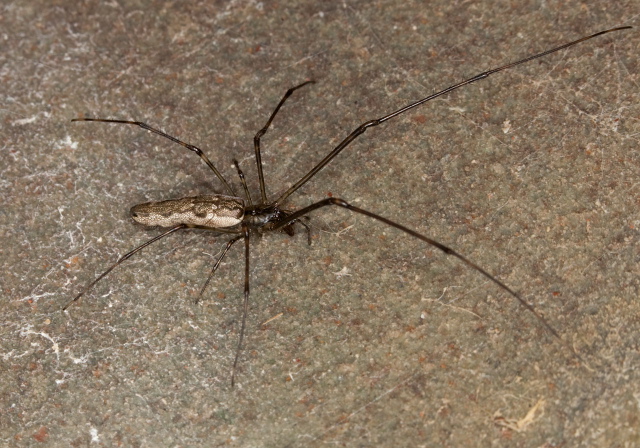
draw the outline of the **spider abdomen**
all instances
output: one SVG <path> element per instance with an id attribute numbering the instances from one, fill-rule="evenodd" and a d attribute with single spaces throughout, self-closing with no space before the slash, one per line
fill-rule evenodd
<path id="1" fill-rule="evenodd" d="M 223 195 L 203 195 L 162 201 L 145 203 L 134 206 L 130 210 L 132 217 L 136 222 L 148 226 L 171 227 L 182 224 L 192 227 L 225 228 L 236 226 L 242 222 L 244 216 L 245 206 L 242 198 Z"/>

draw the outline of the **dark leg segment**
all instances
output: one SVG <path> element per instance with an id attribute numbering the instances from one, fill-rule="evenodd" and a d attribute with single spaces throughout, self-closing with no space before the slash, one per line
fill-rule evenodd
<path id="1" fill-rule="evenodd" d="M 236 196 L 230 185 L 207 157 L 201 149 L 193 145 L 184 142 L 164 132 L 150 126 L 145 123 L 137 121 L 91 118 L 72 119 L 72 122 L 80 121 L 99 122 L 135 125 L 164 137 L 196 153 L 209 167 L 214 173 L 223 183 L 231 196 Z"/>
<path id="2" fill-rule="evenodd" d="M 185 224 L 180 224 L 159 235 L 137 247 L 123 256 L 115 263 L 99 276 L 75 297 L 64 306 L 62 310 L 65 311 L 70 305 L 78 300 L 88 291 L 107 275 L 115 268 L 139 251 L 153 243 L 175 232 L 175 231 L 187 228 Z"/>
<path id="3" fill-rule="evenodd" d="M 250 193 L 246 183 L 246 180 L 244 174 L 239 165 L 238 161 L 234 158 L 233 162 L 237 170 L 238 175 L 241 181 L 241 183 L 245 193 L 245 195 L 250 206 L 254 206 L 253 205 Z"/>
<path id="4" fill-rule="evenodd" d="M 249 279 L 250 275 L 249 260 L 250 251 L 249 236 L 249 231 L 247 227 L 243 225 L 242 230 L 242 236 L 238 238 L 244 238 L 245 242 L 245 274 L 244 291 L 243 310 L 240 334 L 237 348 L 232 370 L 231 385 L 233 387 L 235 383 L 235 379 L 239 357 L 241 352 L 246 325 L 246 321 L 248 310 L 250 287 Z"/>
<path id="5" fill-rule="evenodd" d="M 230 249 L 232 245 L 236 243 L 243 236 L 239 236 L 227 242 L 226 246 L 220 255 L 217 259 L 205 283 L 201 289 L 199 293 L 195 303 L 197 304 L 201 298 L 204 292 L 211 280 L 219 266 L 222 260 Z"/>
<path id="6" fill-rule="evenodd" d="M 304 219 L 307 221 L 310 219 L 306 216 L 303 216 L 303 217 L 297 220 L 296 222 L 304 227 L 307 233 L 307 237 L 308 245 L 310 246 L 312 242 L 311 239 L 311 227 L 301 220 Z"/>
<path id="7" fill-rule="evenodd" d="M 314 83 L 316 81 L 310 80 L 287 90 L 287 91 L 275 109 L 262 129 L 258 131 L 254 137 L 254 147 L 258 172 L 260 186 L 262 205 L 267 204 L 266 188 L 265 186 L 263 170 L 261 158 L 260 141 L 261 137 L 266 133 L 276 115 L 279 111 L 284 103 L 291 95 L 294 91 L 308 84 Z"/>
<path id="8" fill-rule="evenodd" d="M 273 230 L 276 230 L 292 222 L 301 218 L 311 212 L 320 208 L 328 206 L 338 206 L 359 214 L 365 215 L 423 241 L 447 254 L 457 258 L 470 268 L 478 272 L 514 297 L 522 306 L 532 313 L 543 326 L 564 346 L 579 360 L 586 364 L 580 355 L 567 343 L 562 339 L 557 331 L 528 303 L 518 294 L 495 277 L 482 268 L 454 250 L 440 243 L 417 232 L 379 215 L 354 206 L 339 198 L 329 198 L 310 205 L 288 216 L 286 220 L 280 222 L 274 226 Z"/>
<path id="9" fill-rule="evenodd" d="M 468 79 L 453 85 L 422 99 L 409 104 L 385 116 L 365 122 L 353 131 L 342 141 L 323 159 L 310 171 L 286 191 L 270 205 L 276 206 L 281 203 L 289 196 L 313 177 L 341 152 L 345 148 L 369 128 L 377 126 L 412 109 L 436 98 L 444 95 L 464 86 L 486 78 L 493 74 L 500 72 L 575 45 L 601 35 L 616 31 L 632 28 L 631 26 L 623 26 L 602 31 L 573 41 L 548 50 L 490 70 L 481 73 Z M 264 194 L 263 201 L 265 201 Z"/>

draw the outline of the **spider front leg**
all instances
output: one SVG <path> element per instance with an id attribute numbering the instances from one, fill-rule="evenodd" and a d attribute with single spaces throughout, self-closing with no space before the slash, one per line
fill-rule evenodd
<path id="1" fill-rule="evenodd" d="M 328 198 L 310 205 L 292 214 L 282 221 L 273 226 L 274 230 L 284 227 L 313 211 L 328 206 L 337 206 L 374 219 L 382 223 L 399 230 L 436 248 L 448 255 L 454 256 L 470 268 L 478 272 L 512 296 L 525 308 L 534 315 L 539 322 L 566 348 L 579 360 L 585 365 L 588 366 L 581 356 L 574 350 L 572 346 L 565 342 L 554 328 L 527 302 L 516 292 L 495 277 L 487 271 L 471 261 L 461 254 L 437 241 L 432 239 L 389 219 L 352 205 L 340 198 Z"/>

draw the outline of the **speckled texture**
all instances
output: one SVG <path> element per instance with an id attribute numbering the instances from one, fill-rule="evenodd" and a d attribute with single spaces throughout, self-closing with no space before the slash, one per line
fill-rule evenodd
<path id="1" fill-rule="evenodd" d="M 170 199 L 162 201 L 155 201 L 138 204 L 132 207 L 130 211 L 133 220 L 146 226 L 171 227 L 179 225 L 186 225 L 192 227 L 224 228 L 236 226 L 241 223 L 244 215 L 245 207 L 244 201 L 240 198 L 221 195 L 202 195 L 190 197 Z"/>
<path id="2" fill-rule="evenodd" d="M 330 2 L 111 2 L 29 1 L 5 3 L 0 19 L 3 142 L 0 167 L 0 265 L 1 269 L 0 446 L 270 446 L 584 446 L 639 446 L 639 187 L 638 52 L 640 36 L 637 2 L 521 1 L 462 2 L 391 0 Z M 474 85 L 370 131 L 288 201 L 290 209 L 333 195 L 396 220 L 455 248 L 523 294 L 587 360 L 594 372 L 580 366 L 527 312 L 475 272 L 396 232 L 338 209 L 312 215 L 313 245 L 308 248 L 305 235 L 267 235 L 252 242 L 250 323 L 235 390 L 228 383 L 238 335 L 243 276 L 242 247 L 234 246 L 201 303 L 193 303 L 226 237 L 195 230 L 173 235 L 124 264 L 64 315 L 60 308 L 122 254 L 158 233 L 132 224 L 127 210 L 139 202 L 224 191 L 198 156 L 140 129 L 97 123 L 70 123 L 73 117 L 92 116 L 143 120 L 202 148 L 238 188 L 232 159 L 238 157 L 253 192 L 258 193 L 252 141 L 287 88 L 311 78 L 318 82 L 295 93 L 263 140 L 267 190 L 271 198 L 294 182 L 356 126 L 478 72 L 595 31 L 622 24 L 636 26 L 632 31 L 602 38 Z M 530 422 L 521 432 L 500 425 L 528 415 Z"/>

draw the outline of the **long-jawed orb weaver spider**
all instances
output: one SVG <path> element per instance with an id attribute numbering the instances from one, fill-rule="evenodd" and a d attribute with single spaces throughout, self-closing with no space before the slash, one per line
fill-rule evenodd
<path id="1" fill-rule="evenodd" d="M 353 131 L 307 173 L 276 199 L 271 201 L 267 197 L 261 157 L 260 140 L 285 102 L 294 91 L 315 81 L 308 81 L 289 89 L 285 94 L 263 127 L 254 137 L 254 148 L 260 187 L 260 201 L 254 204 L 239 164 L 234 160 L 244 193 L 244 198 L 238 197 L 231 186 L 200 148 L 182 141 L 142 122 L 136 121 L 94 118 L 80 118 L 71 121 L 89 121 L 135 125 L 164 137 L 196 153 L 207 165 L 223 184 L 228 194 L 205 195 L 138 204 L 130 209 L 133 220 L 146 226 L 157 227 L 169 227 L 166 231 L 133 249 L 119 259 L 64 306 L 63 311 L 74 303 L 115 268 L 145 247 L 179 230 L 194 228 L 209 230 L 233 235 L 217 258 L 211 271 L 200 292 L 200 298 L 227 252 L 237 242 L 243 238 L 245 249 L 244 294 L 242 319 L 239 338 L 232 369 L 231 384 L 234 385 L 245 332 L 250 290 L 249 280 L 250 238 L 252 233 L 263 233 L 280 230 L 293 237 L 295 224 L 302 225 L 306 229 L 310 245 L 310 229 L 303 221 L 311 211 L 330 206 L 337 206 L 374 219 L 424 242 L 459 260 L 468 267 L 478 272 L 512 296 L 525 308 L 564 346 L 578 359 L 584 363 L 581 357 L 537 311 L 516 292 L 487 271 L 451 248 L 385 217 L 355 206 L 342 199 L 333 197 L 321 200 L 296 211 L 281 208 L 286 199 L 312 178 L 357 138 L 370 128 L 377 126 L 403 114 L 429 101 L 494 74 L 573 46 L 601 35 L 631 28 L 630 26 L 622 26 L 598 32 L 502 66 L 485 71 L 403 107 L 379 118 L 364 122 Z"/>

